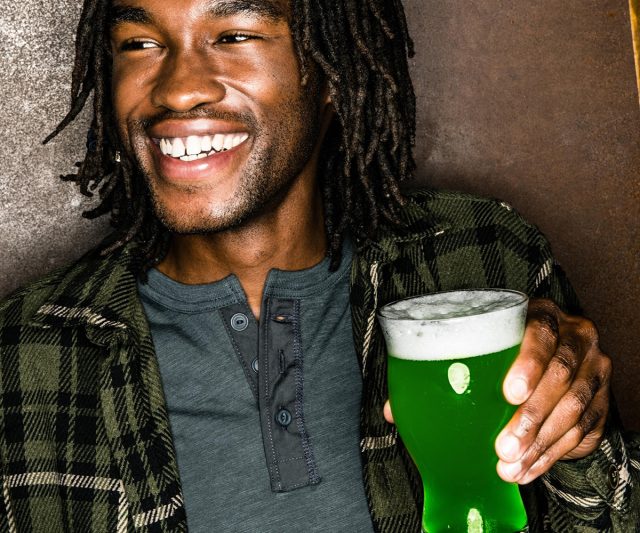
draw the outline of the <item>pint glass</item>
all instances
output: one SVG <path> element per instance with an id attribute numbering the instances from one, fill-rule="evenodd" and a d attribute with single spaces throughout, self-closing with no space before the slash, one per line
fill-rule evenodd
<path id="1" fill-rule="evenodd" d="M 380 308 L 379 318 L 387 345 L 389 398 L 397 429 L 422 478 L 424 490 L 423 531 L 430 533 L 450 532 L 479 533 L 511 533 L 526 530 L 527 519 L 517 485 L 502 481 L 496 471 L 495 439 L 516 409 L 503 398 L 502 384 L 508 370 L 518 353 L 523 336 L 528 298 L 525 294 L 506 290 L 480 289 L 436 293 L 399 301 Z"/>

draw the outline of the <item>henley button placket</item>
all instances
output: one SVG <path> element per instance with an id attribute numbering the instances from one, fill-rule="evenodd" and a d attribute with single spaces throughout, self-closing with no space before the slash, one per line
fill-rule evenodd
<path id="1" fill-rule="evenodd" d="M 220 309 L 221 318 L 245 375 L 257 404 L 258 404 L 258 383 L 257 372 L 258 368 L 257 353 L 258 325 L 245 304 L 241 303 L 236 303 Z"/>
<path id="2" fill-rule="evenodd" d="M 247 328 L 249 324 L 249 320 L 247 316 L 243 313 L 235 313 L 231 318 L 231 327 L 236 331 L 243 331 Z"/>
<path id="3" fill-rule="evenodd" d="M 309 437 L 306 431 L 303 408 L 303 362 L 301 346 L 299 301 L 291 299 L 266 298 L 263 310 L 264 319 L 260 323 L 259 372 L 259 391 L 260 415 L 265 453 L 268 460 L 271 487 L 274 492 L 283 492 L 320 482 L 314 456 Z"/>
<path id="4" fill-rule="evenodd" d="M 292 417 L 290 412 L 286 409 L 281 409 L 276 416 L 276 420 L 281 426 L 285 428 L 288 427 L 292 420 Z"/>

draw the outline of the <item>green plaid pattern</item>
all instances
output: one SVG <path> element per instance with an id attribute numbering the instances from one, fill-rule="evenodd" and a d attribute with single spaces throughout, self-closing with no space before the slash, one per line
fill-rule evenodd
<path id="1" fill-rule="evenodd" d="M 351 297 L 355 340 L 362 366 L 364 384 L 361 426 L 365 483 L 376 530 L 387 532 L 419 532 L 422 506 L 422 486 L 415 468 L 395 431 L 383 418 L 382 411 L 387 397 L 385 344 L 374 314 L 381 305 L 406 297 L 441 290 L 499 287 L 522 291 L 533 297 L 549 297 L 567 312 L 580 313 L 579 303 L 563 271 L 554 260 L 548 243 L 540 232 L 521 218 L 507 203 L 454 193 L 418 190 L 411 196 L 404 212 L 404 227 L 384 230 L 376 241 L 363 246 L 353 265 Z M 529 517 L 529 531 L 580 532 L 613 531 L 623 533 L 640 531 L 640 500 L 638 462 L 639 436 L 630 434 L 626 449 L 613 419 L 602 447 L 588 458 L 559 465 L 541 479 L 521 489 Z"/>
<path id="2" fill-rule="evenodd" d="M 132 270 L 135 255 L 129 247 L 104 259 L 91 253 L 74 265 L 23 289 L 0 304 L 0 462 L 3 486 L 0 502 L 0 531 L 27 532 L 187 531 L 179 477 L 158 367 Z M 452 193 L 421 191 L 411 195 L 403 215 L 405 224 L 397 228 L 383 228 L 375 241 L 360 243 L 352 267 L 352 308 L 354 336 L 363 374 L 362 451 L 365 485 L 376 531 L 404 533 L 420 531 L 421 485 L 415 469 L 394 430 L 381 416 L 387 393 L 384 343 L 374 315 L 379 306 L 399 298 L 430 291 L 468 287 L 506 287 L 553 299 L 567 311 L 579 311 L 578 302 L 542 235 L 505 204 Z M 533 531 L 638 532 L 640 501 L 639 491 L 640 439 L 632 434 L 623 441 L 613 418 L 602 446 L 589 459 L 556 465 L 544 478 L 523 489 Z"/>

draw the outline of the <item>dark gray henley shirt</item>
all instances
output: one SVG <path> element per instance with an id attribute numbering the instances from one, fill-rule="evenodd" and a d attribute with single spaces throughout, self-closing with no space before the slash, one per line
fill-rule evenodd
<path id="1" fill-rule="evenodd" d="M 353 344 L 348 296 L 351 247 L 347 244 L 340 269 L 329 273 L 328 259 L 305 271 L 270 271 L 264 291 L 260 324 L 254 318 L 235 275 L 207 285 L 183 285 L 152 269 L 147 284 L 140 284 L 139 289 L 158 357 L 177 454 L 189 527 L 192 532 L 250 532 L 254 533 L 323 532 L 372 533 L 363 485 L 359 448 L 359 419 L 361 379 Z"/>

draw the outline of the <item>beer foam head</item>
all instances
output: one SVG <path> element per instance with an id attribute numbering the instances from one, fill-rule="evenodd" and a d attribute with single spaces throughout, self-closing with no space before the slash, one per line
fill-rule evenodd
<path id="1" fill-rule="evenodd" d="M 379 317 L 389 352 L 399 358 L 415 360 L 442 360 L 466 358 L 501 351 L 519 344 L 522 340 L 527 306 L 527 295 L 507 290 L 483 290 L 479 289 L 436 293 L 403 300 L 385 306 L 380 310 Z"/>

